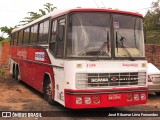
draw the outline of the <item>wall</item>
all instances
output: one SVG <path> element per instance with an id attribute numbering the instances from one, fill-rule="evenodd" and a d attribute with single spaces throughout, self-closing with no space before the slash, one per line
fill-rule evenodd
<path id="1" fill-rule="evenodd" d="M 2 49 L 2 45 L 0 45 L 0 61 L 1 59 Z"/>
<path id="2" fill-rule="evenodd" d="M 1 50 L 0 54 L 1 52 L 0 56 L 1 54 L 0 59 L 0 66 L 3 65 L 8 65 L 9 56 L 9 52 L 10 42 L 6 42 L 2 44 L 1 46 Z"/>
<path id="3" fill-rule="evenodd" d="M 160 69 L 160 45 L 156 45 L 150 44 L 151 45 L 147 44 L 145 47 L 146 60 L 147 58 L 148 62 L 153 63 L 156 67 Z"/>

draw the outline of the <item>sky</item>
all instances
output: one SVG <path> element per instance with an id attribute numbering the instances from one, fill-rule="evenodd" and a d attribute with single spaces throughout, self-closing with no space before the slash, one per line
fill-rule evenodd
<path id="1" fill-rule="evenodd" d="M 27 17 L 28 15 L 27 13 L 31 11 L 36 12 L 38 12 L 39 9 L 43 9 L 44 7 L 42 6 L 46 3 L 52 3 L 54 7 L 57 7 L 57 9 L 74 8 L 78 7 L 87 8 L 95 8 L 99 7 L 99 8 L 103 7 L 115 9 L 131 11 L 135 11 L 145 15 L 148 9 L 143 9 L 151 7 L 151 3 L 156 1 L 158 0 L 0 0 L 0 6 L 1 4 L 0 11 L 0 16 L 1 14 L 0 21 L 0 27 L 6 26 L 9 27 L 13 27 L 19 24 L 19 22 L 23 20 L 23 18 Z M 0 36 L 2 36 L 2 33 L 0 33 Z"/>

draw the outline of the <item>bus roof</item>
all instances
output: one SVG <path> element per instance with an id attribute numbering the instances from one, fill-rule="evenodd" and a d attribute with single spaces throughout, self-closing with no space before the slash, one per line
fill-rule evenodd
<path id="1" fill-rule="evenodd" d="M 30 26 L 38 22 L 46 19 L 50 17 L 53 18 L 66 14 L 72 12 L 85 12 L 83 11 L 90 12 L 107 12 L 114 13 L 127 14 L 137 16 L 142 17 L 142 15 L 138 13 L 134 12 L 123 11 L 115 9 L 98 8 L 76 8 L 74 9 L 70 9 L 54 10 L 54 11 L 47 14 L 27 24 L 23 26 L 16 28 L 12 30 L 12 33 L 18 31 L 22 29 Z"/>

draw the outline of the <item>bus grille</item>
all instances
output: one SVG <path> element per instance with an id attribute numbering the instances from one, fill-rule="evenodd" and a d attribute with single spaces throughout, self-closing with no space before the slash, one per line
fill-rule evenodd
<path id="1" fill-rule="evenodd" d="M 84 73 L 77 73 L 76 76 L 76 88 L 78 89 L 87 88 L 85 89 L 90 88 L 98 88 L 98 87 L 100 88 L 116 86 L 122 87 L 131 86 L 141 86 L 146 84 L 146 73 L 144 72 L 133 72 L 131 73 L 86 73 L 88 74 Z"/>

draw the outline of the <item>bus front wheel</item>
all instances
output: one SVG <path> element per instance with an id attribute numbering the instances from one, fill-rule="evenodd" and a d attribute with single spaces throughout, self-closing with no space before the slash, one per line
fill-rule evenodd
<path id="1" fill-rule="evenodd" d="M 52 85 L 49 79 L 45 82 L 44 89 L 44 99 L 48 101 L 49 104 L 54 105 L 55 103 L 55 102 L 52 98 L 52 97 L 54 90 L 52 90 Z"/>

